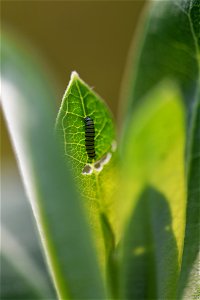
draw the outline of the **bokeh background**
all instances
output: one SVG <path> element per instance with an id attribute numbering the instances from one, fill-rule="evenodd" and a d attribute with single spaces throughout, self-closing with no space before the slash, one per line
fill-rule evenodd
<path id="1" fill-rule="evenodd" d="M 83 79 L 97 91 L 108 104 L 113 112 L 115 119 L 117 115 L 119 95 L 123 75 L 130 45 L 137 30 L 138 22 L 145 4 L 143 0 L 137 1 L 39 1 L 2 1 L 1 8 L 1 22 L 2 28 L 10 31 L 18 40 L 23 39 L 31 49 L 47 67 L 47 72 L 52 72 L 52 82 L 57 88 L 56 94 L 57 96 L 56 102 L 58 107 L 69 80 L 71 71 L 76 70 Z M 6 148 L 5 157 L 9 154 Z M 3 128 L 3 133 L 5 132 L 5 128 Z"/>
<path id="2" fill-rule="evenodd" d="M 52 85 L 56 87 L 56 97 L 55 101 L 58 108 L 69 80 L 71 71 L 76 70 L 82 78 L 102 96 L 110 107 L 117 120 L 119 98 L 122 78 L 125 68 L 129 48 L 136 33 L 141 15 L 145 5 L 143 0 L 135 1 L 39 1 L 1 1 L 1 28 L 10 32 L 20 44 L 21 39 L 27 44 L 32 53 L 36 54 L 40 61 L 46 68 L 46 72 L 51 74 Z M 39 245 L 32 215 L 21 181 L 3 117 L 1 111 L 1 187 L 2 209 L 2 223 L 18 240 L 20 244 L 24 245 L 35 259 L 42 265 L 42 255 L 38 254 Z"/>

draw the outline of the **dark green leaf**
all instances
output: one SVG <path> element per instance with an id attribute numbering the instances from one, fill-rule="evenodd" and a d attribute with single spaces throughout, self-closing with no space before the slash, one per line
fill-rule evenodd
<path id="1" fill-rule="evenodd" d="M 145 25 L 145 32 L 140 32 L 140 42 L 139 40 L 140 48 L 133 67 L 132 58 L 128 61 L 127 74 L 125 78 L 125 84 L 123 98 L 128 99 L 128 107 L 127 111 L 130 117 L 133 111 L 141 102 L 143 96 L 161 81 L 166 78 L 176 82 L 183 94 L 183 101 L 186 108 L 187 132 L 189 132 L 189 128 L 191 124 L 191 115 L 198 87 L 199 69 L 200 30 L 200 4 L 198 0 L 168 0 L 164 1 L 153 1 L 150 9 L 149 16 Z"/>
<path id="2" fill-rule="evenodd" d="M 191 132 L 191 142 L 189 163 L 188 178 L 187 210 L 186 217 L 186 226 L 183 256 L 179 290 L 179 296 L 184 295 L 184 299 L 187 299 L 193 295 L 194 295 L 194 299 L 198 299 L 196 295 L 200 296 L 200 292 L 199 275 L 200 271 L 199 267 L 199 263 L 200 255 L 199 257 L 200 229 L 200 88 L 198 93 L 197 98 L 196 104 L 194 108 L 194 113 L 193 126 Z"/>

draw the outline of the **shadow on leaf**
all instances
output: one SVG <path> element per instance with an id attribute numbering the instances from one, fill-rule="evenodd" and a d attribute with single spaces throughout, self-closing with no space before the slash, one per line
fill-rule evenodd
<path id="1" fill-rule="evenodd" d="M 126 299 L 175 299 L 178 273 L 178 255 L 176 241 L 172 229 L 172 219 L 169 205 L 165 196 L 152 187 L 147 187 L 142 193 L 138 200 L 125 234 L 123 245 L 123 257 L 122 274 L 123 278 L 122 297 Z"/>

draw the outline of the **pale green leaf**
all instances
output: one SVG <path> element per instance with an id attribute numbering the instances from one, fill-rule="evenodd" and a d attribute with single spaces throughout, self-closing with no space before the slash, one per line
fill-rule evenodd
<path id="1" fill-rule="evenodd" d="M 123 159 L 122 165 L 120 214 L 125 227 L 125 235 L 122 247 L 122 293 L 122 298 L 131 299 L 175 299 L 178 277 L 180 271 L 185 227 L 186 193 L 184 170 L 184 149 L 185 137 L 184 114 L 179 91 L 172 83 L 164 82 L 146 96 L 142 105 L 135 111 L 123 140 L 124 144 L 122 150 Z M 126 206 L 122 200 L 126 199 Z"/>

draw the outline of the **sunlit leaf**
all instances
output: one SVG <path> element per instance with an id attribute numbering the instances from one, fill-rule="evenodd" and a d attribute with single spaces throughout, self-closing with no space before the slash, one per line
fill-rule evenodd
<path id="1" fill-rule="evenodd" d="M 184 240 L 186 197 L 186 193 L 184 173 L 184 114 L 180 95 L 176 87 L 165 81 L 147 95 L 143 105 L 134 113 L 128 129 L 123 140 L 124 144 L 122 150 L 123 160 L 122 164 L 123 168 L 121 182 L 121 199 L 126 199 L 126 204 L 121 200 L 120 205 L 120 213 L 126 229 L 122 249 L 123 253 L 122 262 L 122 298 L 133 299 L 175 299 L 177 285 L 181 264 L 183 242 Z"/>
<path id="2" fill-rule="evenodd" d="M 115 134 L 112 115 L 103 101 L 87 84 L 82 81 L 76 72 L 72 72 L 71 79 L 63 98 L 61 106 L 57 119 L 56 125 L 57 131 L 61 133 L 64 149 L 64 153 L 66 157 L 71 163 L 71 167 L 77 182 L 78 189 L 80 190 L 90 223 L 95 233 L 95 239 L 99 253 L 100 259 L 103 265 L 105 264 L 107 243 L 105 239 L 113 239 L 113 232 L 115 225 L 115 210 L 112 195 L 115 183 L 116 175 L 116 157 L 115 153 L 116 147 Z M 86 150 L 85 133 L 85 117 L 90 117 L 94 123 L 95 134 L 94 141 L 94 147 L 96 155 L 94 159 L 89 158 Z M 102 227 L 105 219 L 109 223 L 110 233 L 110 237 L 104 235 L 104 229 L 102 232 Z"/>

